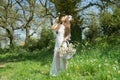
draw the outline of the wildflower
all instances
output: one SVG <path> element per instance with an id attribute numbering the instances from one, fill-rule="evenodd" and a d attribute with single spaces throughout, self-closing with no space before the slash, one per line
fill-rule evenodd
<path id="1" fill-rule="evenodd" d="M 118 70 L 117 69 L 114 65 L 113 68 L 114 70 Z"/>
<path id="2" fill-rule="evenodd" d="M 77 70 L 79 70 L 79 66 L 77 64 L 76 69 Z"/>
<path id="3" fill-rule="evenodd" d="M 118 70 L 119 67 L 117 65 L 113 65 L 113 68 L 114 70 Z"/>
<path id="4" fill-rule="evenodd" d="M 110 64 L 106 63 L 104 65 L 108 66 Z"/>
<path id="5" fill-rule="evenodd" d="M 86 62 L 89 62 L 89 60 L 86 60 Z"/>
<path id="6" fill-rule="evenodd" d="M 112 77 L 109 75 L 107 75 L 107 78 L 110 79 Z"/>
<path id="7" fill-rule="evenodd" d="M 91 64 L 93 61 L 94 60 L 90 60 Z"/>
<path id="8" fill-rule="evenodd" d="M 118 74 L 120 74 L 120 70 L 119 69 Z"/>
<path id="9" fill-rule="evenodd" d="M 118 64 L 118 61 L 115 61 L 115 64 Z"/>
<path id="10" fill-rule="evenodd" d="M 109 70 L 108 73 L 111 73 Z"/>
<path id="11" fill-rule="evenodd" d="M 69 73 L 67 73 L 67 76 L 69 76 Z"/>
<path id="12" fill-rule="evenodd" d="M 94 62 L 98 60 L 97 59 L 93 59 Z"/>
<path id="13" fill-rule="evenodd" d="M 46 72 L 43 71 L 40 73 L 44 74 Z"/>
<path id="14" fill-rule="evenodd" d="M 107 59 L 105 59 L 105 62 L 107 62 Z"/>
<path id="15" fill-rule="evenodd" d="M 98 66 L 100 69 L 101 65 L 101 64 L 99 64 Z"/>

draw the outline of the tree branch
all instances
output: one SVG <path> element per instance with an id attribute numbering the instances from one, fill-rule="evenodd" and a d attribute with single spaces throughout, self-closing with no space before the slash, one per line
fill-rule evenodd
<path id="1" fill-rule="evenodd" d="M 51 16 L 55 18 L 55 16 L 51 13 L 47 7 L 47 4 L 48 0 L 45 1 L 45 4 L 43 4 L 41 0 L 39 0 L 39 1 L 43 8 L 44 6 L 45 10 L 45 15 L 42 17 L 50 15 Z"/>
<path id="2" fill-rule="evenodd" d="M 89 4 L 81 8 L 76 10 L 76 11 L 80 12 L 78 11 L 82 11 L 92 6 L 97 6 L 101 8 L 103 11 L 103 6 L 97 3 L 92 3 L 90 2 Z"/>
<path id="3" fill-rule="evenodd" d="M 34 32 L 29 35 L 29 37 L 33 36 L 37 31 L 39 27 L 38 26 L 35 30 L 34 28 Z"/>
<path id="4" fill-rule="evenodd" d="M 22 9 L 25 20 L 27 20 L 26 16 L 25 15 L 26 13 L 24 8 L 18 0 L 16 1 L 18 4 Z"/>

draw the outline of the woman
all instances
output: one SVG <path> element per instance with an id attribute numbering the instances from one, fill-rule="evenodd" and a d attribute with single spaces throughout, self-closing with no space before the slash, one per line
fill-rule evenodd
<path id="1" fill-rule="evenodd" d="M 61 19 L 61 23 L 62 21 L 61 25 L 60 23 L 56 23 L 58 24 L 52 26 L 52 29 L 56 31 L 56 41 L 54 51 L 54 55 L 53 59 L 52 66 L 50 73 L 51 75 L 55 76 L 61 71 L 65 69 L 66 69 L 66 63 L 67 63 L 65 58 L 60 57 L 59 53 L 59 49 L 61 46 L 66 47 L 67 47 L 67 42 L 66 42 L 69 38 L 70 40 L 70 22 L 72 18 L 71 16 L 67 15 L 65 17 L 64 15 Z"/>

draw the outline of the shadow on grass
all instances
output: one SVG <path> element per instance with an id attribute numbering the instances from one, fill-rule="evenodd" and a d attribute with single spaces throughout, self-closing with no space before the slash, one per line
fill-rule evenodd
<path id="1" fill-rule="evenodd" d="M 1 56 L 0 57 L 0 63 L 14 62 L 24 61 L 29 60 L 36 61 L 40 61 L 42 65 L 44 65 L 48 63 L 50 61 L 52 61 L 53 51 L 53 49 L 49 50 L 44 50 L 32 52 L 26 52 L 28 51 L 23 52 L 25 51 L 21 51 L 10 53 L 6 53 L 1 55 L 0 53 Z"/>

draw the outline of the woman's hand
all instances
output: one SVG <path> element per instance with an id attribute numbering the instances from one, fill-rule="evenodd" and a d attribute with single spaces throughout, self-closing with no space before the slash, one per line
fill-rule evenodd
<path id="1" fill-rule="evenodd" d="M 70 34 L 64 38 L 64 41 L 70 40 L 71 34 Z"/>
<path id="2" fill-rule="evenodd" d="M 70 36 L 71 35 L 69 35 L 65 37 L 64 40 L 65 41 L 69 40 Z"/>
<path id="3" fill-rule="evenodd" d="M 57 26 L 57 24 L 53 24 L 51 28 L 53 30 L 55 30 Z"/>
<path id="4" fill-rule="evenodd" d="M 66 42 L 68 40 L 66 38 L 62 41 Z"/>

